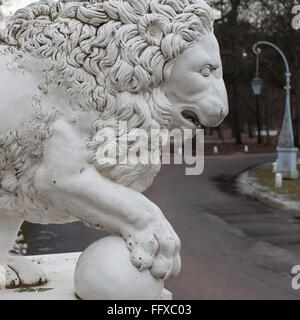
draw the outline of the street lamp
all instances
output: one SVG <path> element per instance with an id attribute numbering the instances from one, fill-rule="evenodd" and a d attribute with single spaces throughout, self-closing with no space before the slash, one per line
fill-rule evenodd
<path id="1" fill-rule="evenodd" d="M 287 59 L 281 50 L 277 46 L 270 42 L 264 41 L 259 41 L 253 45 L 253 51 L 257 58 L 257 62 L 259 60 L 259 56 L 263 50 L 258 47 L 264 45 L 270 46 L 278 52 L 281 56 L 284 62 L 286 70 L 285 74 L 286 80 L 286 85 L 284 88 L 286 92 L 286 97 L 285 110 L 283 122 L 281 130 L 279 137 L 279 143 L 277 149 L 278 155 L 277 164 L 278 162 L 277 172 L 282 174 L 283 177 L 289 179 L 298 179 L 297 162 L 297 156 L 298 148 L 294 148 L 294 137 L 292 124 L 291 111 L 291 88 L 290 83 L 291 75 Z"/>
<path id="2" fill-rule="evenodd" d="M 256 96 L 260 96 L 263 86 L 263 84 L 264 84 L 262 79 L 259 76 L 257 77 L 258 76 L 254 77 L 252 81 L 251 80 L 252 91 L 253 89 L 253 94 Z"/>
<path id="3" fill-rule="evenodd" d="M 262 91 L 263 85 L 263 80 L 260 78 L 259 73 L 259 56 L 261 52 L 261 51 L 259 48 L 256 55 L 256 73 L 252 81 L 251 82 L 252 89 L 254 94 L 256 98 L 256 106 L 257 126 L 257 143 L 260 144 L 261 144 L 262 141 L 261 136 L 261 129 L 260 118 L 260 114 L 259 97 Z"/>

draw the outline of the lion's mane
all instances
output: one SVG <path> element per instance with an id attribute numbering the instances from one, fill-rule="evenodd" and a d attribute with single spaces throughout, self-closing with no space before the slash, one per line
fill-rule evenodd
<path id="1" fill-rule="evenodd" d="M 97 132 L 102 128 L 111 127 L 117 130 L 120 121 L 127 121 L 129 132 L 135 128 L 140 128 L 148 130 L 152 128 L 161 129 L 169 127 L 172 120 L 171 107 L 162 90 L 162 84 L 170 76 L 173 60 L 196 41 L 200 37 L 213 31 L 213 12 L 204 0 L 126 0 L 54 1 L 50 0 L 37 2 L 17 11 L 0 34 L 0 45 L 9 49 L 16 57 L 25 52 L 45 60 L 44 80 L 39 89 L 46 95 L 50 84 L 62 87 L 70 96 L 71 104 L 74 109 L 86 111 L 95 110 L 99 113 L 99 117 L 93 124 L 91 138 L 87 142 L 88 148 L 95 153 L 106 144 L 97 140 Z M 116 165 L 98 166 L 95 155 L 91 160 L 103 175 L 118 183 L 141 190 L 138 180 L 142 177 L 146 180 L 147 172 L 153 177 L 159 168 L 149 165 Z M 149 28 L 156 23 L 161 31 L 161 37 L 153 36 Z M 16 168 L 17 176 L 21 178 L 23 167 Z M 3 149 L 10 153 L 10 147 L 2 144 Z M 47 135 L 41 135 L 41 141 Z M 14 146 L 13 140 L 9 146 Z"/>

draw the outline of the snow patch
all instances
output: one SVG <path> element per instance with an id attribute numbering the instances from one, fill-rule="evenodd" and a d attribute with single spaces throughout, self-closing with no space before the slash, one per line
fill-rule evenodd
<path id="1" fill-rule="evenodd" d="M 290 199 L 287 195 L 283 195 L 276 193 L 268 187 L 261 185 L 258 181 L 255 175 L 255 169 L 242 173 L 237 179 L 237 187 L 239 191 L 243 194 L 259 199 L 264 199 L 279 205 L 283 206 L 283 208 L 290 210 L 295 210 L 300 211 L 300 201 L 294 201 Z M 265 164 L 259 167 L 270 167 L 271 171 L 271 164 Z"/>

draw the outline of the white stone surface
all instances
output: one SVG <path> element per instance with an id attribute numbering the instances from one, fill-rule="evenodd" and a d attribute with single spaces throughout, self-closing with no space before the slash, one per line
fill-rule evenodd
<path id="1" fill-rule="evenodd" d="M 6 271 L 4 267 L 2 266 L 0 266 L 0 290 L 4 288 L 5 288 L 6 284 Z"/>
<path id="2" fill-rule="evenodd" d="M 173 8 L 174 4 L 166 2 L 160 7 L 155 0 L 102 1 L 96 2 L 61 1 L 57 2 L 49 0 L 40 2 L 16 13 L 0 33 L 1 42 L 0 49 L 0 142 L 0 264 L 6 268 L 8 284 L 12 286 L 20 283 L 32 285 L 46 280 L 42 270 L 19 258 L 8 258 L 7 253 L 16 237 L 19 228 L 24 220 L 35 223 L 65 223 L 79 220 L 92 227 L 105 229 L 124 238 L 127 246 L 131 251 L 131 260 L 136 267 L 149 270 L 155 278 L 169 278 L 180 273 L 181 263 L 179 252 L 180 240 L 159 208 L 140 193 L 149 187 L 160 169 L 160 165 L 146 165 L 141 161 L 136 164 L 100 164 L 98 155 L 109 147 L 107 142 L 101 135 L 101 129 L 110 128 L 117 132 L 118 124 L 125 119 L 128 123 L 128 132 L 120 133 L 120 137 L 126 136 L 138 128 L 150 133 L 154 129 L 169 129 L 171 125 L 181 129 L 197 129 L 199 125 L 216 126 L 222 122 L 228 111 L 227 93 L 222 76 L 222 66 L 218 43 L 213 33 L 213 12 L 204 0 L 190 1 L 188 6 L 177 0 L 175 17 Z M 127 155 L 129 147 L 125 147 L 119 156 Z M 133 260 L 136 255 L 142 259 Z M 184 14 L 184 19 L 177 18 Z"/>
<path id="3" fill-rule="evenodd" d="M 24 7 L 31 3 L 36 2 L 36 0 L 3 0 L 3 3 L 1 7 L 4 15 L 6 16 L 10 16 L 15 13 L 15 11 L 19 9 L 20 8 Z"/>
<path id="4" fill-rule="evenodd" d="M 0 290 L 0 300 L 75 300 L 77 299 L 74 293 L 74 282 L 73 280 L 75 267 L 77 260 L 81 253 L 70 253 L 68 254 L 47 255 L 41 256 L 30 256 L 26 257 L 27 260 L 32 262 L 36 265 L 40 266 L 43 271 L 47 274 L 48 283 L 44 285 L 26 289 L 19 288 L 11 289 L 4 289 Z M 36 291 L 40 289 L 40 292 Z"/>
<path id="5" fill-rule="evenodd" d="M 30 288 L 0 289 L 0 301 L 3 300 L 79 300 L 74 293 L 74 272 L 77 261 L 81 253 L 69 253 L 67 254 L 60 254 L 37 256 L 29 256 L 25 258 L 37 265 L 41 266 L 42 270 L 46 273 L 48 279 L 48 283 L 42 286 L 38 286 Z M 161 300 L 172 300 L 172 293 L 164 288 L 161 298 Z"/>

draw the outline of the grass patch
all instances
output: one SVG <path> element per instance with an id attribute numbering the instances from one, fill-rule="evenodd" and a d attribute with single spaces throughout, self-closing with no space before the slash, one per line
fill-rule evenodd
<path id="1" fill-rule="evenodd" d="M 258 168 L 255 173 L 257 179 L 259 183 L 269 188 L 276 193 L 288 196 L 291 200 L 296 201 L 300 201 L 300 180 L 287 180 L 283 179 L 283 184 L 282 188 L 275 188 L 275 174 L 273 173 L 271 168 Z M 297 166 L 298 171 L 300 177 L 300 166 Z"/>

